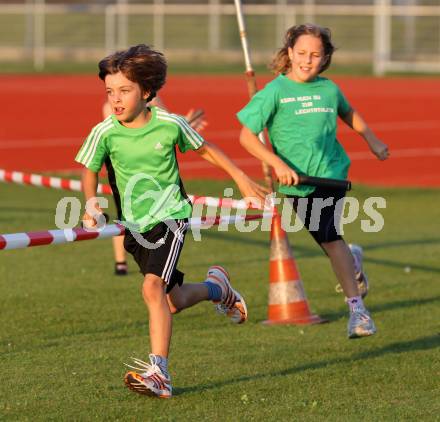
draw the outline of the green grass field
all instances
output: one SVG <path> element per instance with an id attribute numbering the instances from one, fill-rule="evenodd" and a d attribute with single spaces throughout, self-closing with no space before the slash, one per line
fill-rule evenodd
<path id="1" fill-rule="evenodd" d="M 139 421 L 352 421 L 438 421 L 440 412 L 440 324 L 440 282 L 438 212 L 440 205 L 439 191 L 434 189 L 377 189 L 356 186 L 353 194 L 359 199 L 380 195 L 387 199 L 384 230 L 376 234 L 361 232 L 359 220 L 346 227 L 346 239 L 363 245 L 366 257 L 365 263 L 372 285 L 367 304 L 376 321 L 378 332 L 374 337 L 357 340 L 346 339 L 347 310 L 341 295 L 335 292 L 335 280 L 327 260 L 305 232 L 289 235 L 312 310 L 329 319 L 331 323 L 315 326 L 266 326 L 261 324 L 267 313 L 269 233 L 208 230 L 202 233 L 202 243 L 193 241 L 190 233 L 179 264 L 189 280 L 200 281 L 211 263 L 223 264 L 229 269 L 236 287 L 247 299 L 250 320 L 242 326 L 235 326 L 213 312 L 211 303 L 203 303 L 176 316 L 170 361 L 175 397 L 169 401 L 137 396 L 123 385 L 124 365 L 131 355 L 146 359 L 148 348 L 147 316 L 140 294 L 141 278 L 131 260 L 129 277 L 113 277 L 112 251 L 109 239 L 0 252 L 1 325 L 0 330 L 0 419 L 23 421 L 53 420 L 57 421 L 116 420 Z M 72 193 L 24 186 L 0 184 L 0 234 L 54 228 L 54 214 L 57 200 Z M 187 191 L 196 194 L 220 195 L 225 183 L 205 181 L 186 183 Z"/>

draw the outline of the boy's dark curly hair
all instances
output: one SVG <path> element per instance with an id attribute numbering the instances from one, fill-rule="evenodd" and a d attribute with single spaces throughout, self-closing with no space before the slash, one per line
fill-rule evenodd
<path id="1" fill-rule="evenodd" d="M 167 70 L 167 63 L 163 54 L 155 50 L 144 44 L 140 44 L 125 50 L 116 52 L 106 57 L 99 62 L 99 78 L 104 81 L 106 76 L 120 72 L 128 79 L 139 84 L 142 90 L 150 93 L 147 102 L 152 100 L 165 83 Z"/>

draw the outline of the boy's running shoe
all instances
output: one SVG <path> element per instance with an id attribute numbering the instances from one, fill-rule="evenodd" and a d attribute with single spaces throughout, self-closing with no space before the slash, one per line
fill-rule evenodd
<path id="1" fill-rule="evenodd" d="M 353 256 L 355 269 L 355 278 L 358 283 L 359 293 L 363 299 L 368 293 L 369 286 L 368 279 L 366 274 L 363 270 L 363 251 L 361 247 L 357 245 L 353 244 L 348 245 Z"/>
<path id="2" fill-rule="evenodd" d="M 239 324 L 244 323 L 247 319 L 248 316 L 246 303 L 241 295 L 237 291 L 233 289 L 230 283 L 230 278 L 228 273 L 222 266 L 212 266 L 208 269 L 207 276 L 207 280 L 218 285 L 221 289 L 222 293 L 220 301 L 213 301 L 214 304 L 218 313 L 228 316 L 234 323 Z"/>
<path id="3" fill-rule="evenodd" d="M 370 336 L 376 334 L 376 328 L 374 323 L 369 313 L 365 308 L 361 310 L 355 310 L 350 313 L 350 317 L 348 323 L 348 338 L 352 339 L 355 338 Z"/>
<path id="4" fill-rule="evenodd" d="M 164 398 L 171 398 L 172 392 L 171 380 L 169 376 L 162 373 L 161 369 L 156 363 L 154 354 L 149 354 L 150 364 L 147 363 L 139 359 L 133 358 L 134 363 L 139 366 L 125 365 L 135 370 L 127 372 L 124 378 L 124 382 L 129 389 L 135 392 L 153 397 Z"/>

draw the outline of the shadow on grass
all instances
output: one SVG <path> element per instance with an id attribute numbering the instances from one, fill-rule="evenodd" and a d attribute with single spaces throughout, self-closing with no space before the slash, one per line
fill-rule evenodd
<path id="1" fill-rule="evenodd" d="M 440 296 L 433 297 L 420 299 L 409 299 L 401 300 L 368 306 L 369 311 L 373 313 L 384 311 L 388 311 L 396 309 L 413 307 L 416 306 L 420 306 L 440 301 Z M 318 313 L 323 317 L 332 321 L 337 320 L 347 315 L 347 310 L 330 312 L 323 311 Z"/>
<path id="2" fill-rule="evenodd" d="M 174 388 L 174 395 L 179 395 L 217 389 L 227 386 L 243 382 L 254 381 L 262 379 L 268 379 L 286 376 L 295 374 L 310 370 L 325 368 L 332 365 L 338 365 L 371 359 L 385 355 L 389 353 L 397 354 L 417 351 L 434 349 L 440 347 L 440 334 L 436 334 L 431 336 L 423 337 L 413 340 L 392 343 L 377 349 L 359 353 L 343 358 L 338 358 L 309 363 L 270 373 L 261 373 L 253 375 L 245 376 L 219 382 L 194 386 L 178 388 Z"/>
<path id="3" fill-rule="evenodd" d="M 382 250 L 384 249 L 397 247 L 404 246 L 412 246 L 423 245 L 421 246 L 440 244 L 440 238 L 438 237 L 432 238 L 410 239 L 402 241 L 396 241 L 367 245 L 363 247 L 364 251 Z"/>
<path id="4" fill-rule="evenodd" d="M 417 263 L 407 261 L 403 263 L 402 262 L 394 261 L 383 259 L 369 258 L 365 258 L 363 262 L 378 264 L 376 265 L 381 265 L 394 268 L 400 269 L 400 270 L 406 267 L 409 267 L 413 270 L 418 270 L 422 271 L 440 273 L 440 267 L 429 266 L 416 264 Z"/>

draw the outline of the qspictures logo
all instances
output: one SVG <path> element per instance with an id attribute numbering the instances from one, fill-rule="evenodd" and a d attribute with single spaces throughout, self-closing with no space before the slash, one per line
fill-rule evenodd
<path id="1" fill-rule="evenodd" d="M 344 235 L 344 227 L 350 224 L 358 223 L 363 232 L 372 233 L 380 232 L 385 227 L 385 221 L 380 209 L 386 209 L 386 199 L 382 197 L 369 197 L 360 202 L 355 196 L 338 199 L 332 197 L 324 198 L 298 198 L 295 212 L 292 199 L 278 196 L 275 192 L 267 196 L 264 204 L 256 198 L 246 198 L 246 202 L 265 211 L 260 220 L 254 219 L 247 221 L 246 216 L 248 212 L 244 207 L 232 208 L 226 200 L 219 206 L 206 205 L 202 198 L 198 197 L 192 206 L 192 213 L 189 199 L 182 197 L 180 186 L 172 184 L 163 188 L 152 176 L 145 173 L 139 173 L 130 178 L 123 194 L 123 221 L 113 220 L 127 228 L 144 248 L 153 249 L 160 247 L 164 242 L 170 230 L 183 242 L 183 236 L 175 219 L 189 217 L 189 227 L 195 241 L 202 241 L 202 230 L 211 229 L 215 224 L 218 231 L 228 231 L 232 227 L 242 233 L 249 233 L 258 230 L 270 232 L 274 206 L 281 215 L 282 228 L 289 233 L 301 231 L 308 215 L 309 217 L 309 231 L 319 231 L 321 219 L 325 212 L 328 219 L 328 209 L 332 210 L 333 214 L 331 221 L 339 235 Z M 79 222 L 81 211 L 81 202 L 75 197 L 64 197 L 58 202 L 55 215 L 55 223 L 59 229 L 74 228 Z M 89 198 L 85 206 L 85 211 L 97 221 L 96 226 L 87 230 L 103 230 L 107 224 L 103 215 L 96 210 L 95 203 L 103 210 L 108 209 L 108 199 L 103 197 Z M 147 241 L 142 234 L 161 222 L 168 226 L 164 237 L 153 243 Z M 235 194 L 233 188 L 225 188 L 223 194 L 223 198 L 232 198 Z M 143 186 L 149 186 L 151 189 L 142 190 Z M 220 215 L 221 219 L 217 221 L 216 217 Z"/>

